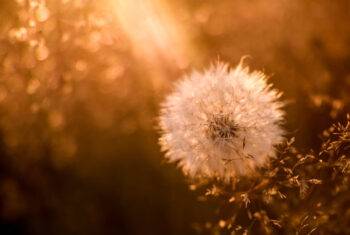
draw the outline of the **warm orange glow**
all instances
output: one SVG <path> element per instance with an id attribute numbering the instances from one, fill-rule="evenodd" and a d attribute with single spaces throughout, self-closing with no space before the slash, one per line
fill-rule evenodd
<path id="1" fill-rule="evenodd" d="M 180 26 L 173 18 L 169 9 L 164 1 L 154 0 L 146 0 L 142 1 L 134 0 L 127 1 L 121 0 L 117 0 L 114 5 L 116 14 L 119 22 L 123 30 L 128 36 L 132 42 L 133 50 L 136 55 L 141 57 L 150 62 L 154 62 L 160 59 L 165 59 L 174 61 L 181 68 L 188 66 L 188 55 L 185 50 L 187 42 L 184 30 Z"/>
<path id="2" fill-rule="evenodd" d="M 347 132 L 339 129 L 350 109 L 350 53 L 349 0 L 330 1 L 232 0 L 205 1 L 200 0 L 0 0 L 0 234 L 85 234 L 225 234 L 229 233 L 250 234 L 349 234 L 350 225 L 345 218 L 350 218 L 350 159 L 343 157 L 350 155 L 350 114 Z M 215 164 L 221 167 L 212 170 L 213 183 L 220 182 L 216 169 L 228 172 L 241 160 L 254 161 L 260 156 L 266 157 L 266 149 L 257 150 L 260 145 L 272 150 L 268 136 L 272 135 L 268 129 L 263 114 L 271 111 L 259 112 L 249 106 L 249 97 L 259 89 L 254 82 L 241 87 L 228 85 L 220 80 L 238 76 L 214 68 L 217 62 L 224 62 L 234 69 L 245 54 L 250 56 L 243 64 L 253 71 L 261 71 L 269 77 L 269 84 L 283 93 L 280 101 L 285 101 L 285 127 L 288 139 L 286 151 L 281 148 L 273 161 L 258 174 L 232 181 L 232 186 L 216 185 L 211 186 L 193 184 L 175 164 L 164 164 L 167 160 L 160 148 L 159 136 L 164 136 L 159 120 L 164 112 L 165 99 L 174 102 L 183 115 L 169 117 L 169 140 L 176 140 L 176 155 L 180 164 L 185 156 L 190 156 L 187 165 L 196 164 L 198 171 L 208 172 L 214 152 L 217 156 Z M 183 93 L 184 99 L 172 95 L 178 86 L 189 78 L 198 77 L 198 81 L 189 84 Z M 234 153 L 239 149 L 239 158 L 229 158 L 231 145 Z M 270 102 L 254 99 L 259 106 Z M 255 129 L 261 118 L 265 124 Z M 247 112 L 256 118 L 243 118 Z M 221 118 L 224 110 L 230 119 Z M 195 97 L 196 89 L 204 91 Z M 210 103 L 213 111 L 206 111 Z M 237 100 L 231 99 L 231 93 L 236 96 Z M 209 82 L 201 84 L 204 77 Z M 239 104 L 241 112 L 235 112 Z"/>

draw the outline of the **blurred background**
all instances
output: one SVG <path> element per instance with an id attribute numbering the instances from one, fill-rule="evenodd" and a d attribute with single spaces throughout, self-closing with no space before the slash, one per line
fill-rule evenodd
<path id="1" fill-rule="evenodd" d="M 328 135 L 323 130 L 335 122 L 345 120 L 345 113 L 350 112 L 350 2 L 346 0 L 329 1 L 245 0 L 204 1 L 200 0 L 15 0 L 0 0 L 0 234 L 190 234 L 202 232 L 199 225 L 217 218 L 216 203 L 203 201 L 202 192 L 192 191 L 176 164 L 166 164 L 157 144 L 158 135 L 156 128 L 160 103 L 172 89 L 172 82 L 194 69 L 202 71 L 218 58 L 235 66 L 245 54 L 251 56 L 244 62 L 255 70 L 261 70 L 271 77 L 270 82 L 284 93 L 283 99 L 287 101 L 286 127 L 291 136 L 296 136 L 296 146 L 303 151 L 318 150 L 321 135 Z"/>

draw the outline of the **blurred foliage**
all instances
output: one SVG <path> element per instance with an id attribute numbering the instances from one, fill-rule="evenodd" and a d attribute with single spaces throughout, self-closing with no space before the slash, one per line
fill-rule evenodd
<path id="1" fill-rule="evenodd" d="M 154 129 L 159 103 L 172 87 L 170 82 L 193 67 L 201 69 L 217 58 L 236 64 L 244 54 L 252 56 L 248 62 L 253 69 L 261 69 L 271 76 L 271 80 L 279 90 L 283 91 L 288 102 L 286 127 L 296 139 L 295 146 L 307 153 L 312 148 L 316 154 L 322 148 L 319 136 L 331 123 L 341 120 L 350 109 L 350 31 L 348 20 L 350 4 L 347 0 L 329 1 L 265 1 L 259 0 L 215 1 L 107 0 L 18 0 L 0 2 L 0 234 L 191 234 L 209 218 L 215 218 L 216 202 L 203 202 L 196 199 L 202 195 L 197 191 L 190 191 L 182 175 L 174 165 L 164 165 L 157 144 L 158 135 Z"/>

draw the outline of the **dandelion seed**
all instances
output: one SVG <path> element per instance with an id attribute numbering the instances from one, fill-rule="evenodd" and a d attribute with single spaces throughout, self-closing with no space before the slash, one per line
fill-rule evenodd
<path id="1" fill-rule="evenodd" d="M 247 174 L 258 166 L 262 166 L 268 158 L 275 155 L 274 146 L 282 142 L 284 132 L 280 126 L 283 120 L 284 112 L 280 109 L 284 104 L 278 100 L 282 94 L 266 83 L 266 76 L 261 72 L 251 72 L 240 63 L 235 69 L 229 69 L 226 64 L 220 63 L 212 66 L 203 73 L 195 72 L 176 83 L 175 91 L 168 96 L 162 107 L 160 119 L 160 126 L 162 135 L 159 141 L 166 156 L 170 161 L 178 161 L 184 172 L 194 177 L 218 177 L 227 181 L 234 176 Z"/>

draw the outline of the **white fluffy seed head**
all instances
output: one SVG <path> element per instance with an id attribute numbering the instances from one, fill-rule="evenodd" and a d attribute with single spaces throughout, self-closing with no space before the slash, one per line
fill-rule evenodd
<path id="1" fill-rule="evenodd" d="M 271 88 L 272 84 L 267 86 L 266 77 L 262 72 L 249 72 L 248 68 L 240 64 L 234 69 L 229 69 L 227 65 L 222 63 L 217 63 L 203 73 L 195 71 L 176 83 L 175 91 L 167 97 L 162 106 L 160 120 L 161 136 L 159 140 L 162 150 L 166 152 L 166 157 L 171 161 L 178 161 L 184 172 L 193 177 L 203 177 L 207 178 L 218 177 L 226 181 L 235 176 L 248 174 L 258 166 L 262 166 L 269 157 L 274 157 L 275 153 L 274 146 L 282 142 L 284 132 L 280 125 L 283 120 L 284 113 L 281 109 L 283 103 L 278 100 L 282 94 Z"/>

